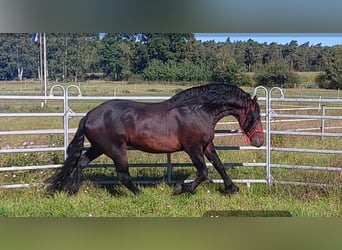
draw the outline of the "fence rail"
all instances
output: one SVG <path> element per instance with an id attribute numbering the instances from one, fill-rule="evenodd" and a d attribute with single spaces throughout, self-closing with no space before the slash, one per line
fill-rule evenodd
<path id="1" fill-rule="evenodd" d="M 341 155 L 342 149 L 314 149 L 279 147 L 272 145 L 271 136 L 275 135 L 296 136 L 341 137 L 342 133 L 325 132 L 329 127 L 325 126 L 325 121 L 329 120 L 342 121 L 342 116 L 332 115 L 326 115 L 326 110 L 325 103 L 333 104 L 342 104 L 342 99 L 302 98 L 285 98 L 283 92 L 280 88 L 274 88 L 269 90 L 263 87 L 259 87 L 254 90 L 255 93 L 260 90 L 264 92 L 264 96 L 259 97 L 259 103 L 264 102 L 264 110 L 262 114 L 266 135 L 265 146 L 258 148 L 247 146 L 238 146 L 222 145 L 216 146 L 216 150 L 241 150 L 246 151 L 253 150 L 262 151 L 265 155 L 265 162 L 224 162 L 225 167 L 254 167 L 264 169 L 264 178 L 258 178 L 238 179 L 232 180 L 238 183 L 245 183 L 249 186 L 252 183 L 261 183 L 269 185 L 275 183 L 301 185 L 327 185 L 324 183 L 309 183 L 293 181 L 279 180 L 275 179 L 272 174 L 275 169 L 290 169 L 313 170 L 332 172 L 342 172 L 342 167 L 335 167 L 287 164 L 283 164 L 274 162 L 272 156 L 273 152 L 289 153 L 289 152 L 317 154 L 334 154 Z M 39 100 L 43 102 L 54 101 L 62 102 L 63 112 L 39 113 L 25 113 L 21 112 L 15 113 L 0 113 L 0 118 L 9 118 L 16 117 L 20 118 L 31 117 L 60 118 L 63 120 L 63 128 L 54 129 L 18 130 L 0 131 L 0 136 L 27 135 L 47 135 L 54 134 L 63 135 L 63 147 L 38 145 L 34 147 L 4 148 L 0 148 L 0 154 L 43 152 L 56 152 L 60 151 L 64 152 L 64 159 L 66 156 L 66 150 L 69 143 L 69 135 L 75 133 L 76 128 L 69 128 L 69 120 L 73 117 L 80 117 L 86 114 L 82 112 L 75 112 L 70 108 L 69 101 L 103 101 L 113 99 L 127 99 L 149 101 L 155 102 L 165 100 L 169 98 L 164 96 L 147 97 L 139 96 L 123 96 L 119 97 L 115 96 L 95 97 L 83 96 L 78 86 L 72 85 L 66 88 L 60 85 L 56 85 L 51 88 L 49 96 L 0 96 L 0 100 Z M 283 122 L 291 122 L 296 121 L 304 122 L 322 120 L 320 132 L 314 132 L 291 130 L 276 130 L 272 129 L 272 125 Z M 165 162 L 155 163 L 140 163 L 130 164 L 131 167 L 162 167 L 166 169 L 167 176 L 164 181 L 171 182 L 176 182 L 171 177 L 173 168 L 180 167 L 193 166 L 188 162 L 179 163 L 172 162 L 171 155 L 167 153 Z M 60 163 L 51 165 L 31 166 L 12 166 L 0 167 L 0 172 L 15 171 L 26 171 L 52 169 L 61 167 Z M 318 103 L 318 107 L 280 108 L 276 108 L 276 105 L 282 103 L 295 103 L 293 102 L 306 103 Z M 300 110 L 315 110 L 322 111 L 320 115 L 279 114 L 280 111 L 294 112 Z M 240 130 L 216 129 L 215 132 L 216 136 L 227 136 L 239 134 Z M 15 188 L 39 185 L 36 183 L 30 183 L 10 184 L 0 183 L 0 188 Z M 77 96 L 69 96 L 69 90 L 73 88 L 77 90 Z M 62 92 L 62 96 L 56 96 L 52 93 L 59 88 Z M 281 97 L 274 98 L 271 93 L 279 91 Z M 99 181 L 99 183 L 115 183 L 118 181 L 114 180 L 112 181 Z M 222 183 L 221 179 L 215 180 L 211 182 L 218 183 Z M 109 167 L 113 165 L 101 164 L 101 167 Z M 92 164 L 91 167 L 100 167 L 96 164 Z M 336 185 L 342 186 L 340 182 Z M 213 166 L 208 162 L 209 167 Z M 225 122 L 224 124 L 233 124 Z M 191 180 L 184 180 L 187 182 Z"/>

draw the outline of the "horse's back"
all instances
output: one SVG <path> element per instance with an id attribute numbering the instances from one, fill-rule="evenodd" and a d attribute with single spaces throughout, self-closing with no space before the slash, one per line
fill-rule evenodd
<path id="1" fill-rule="evenodd" d="M 153 152 L 176 151 L 180 148 L 177 136 L 178 130 L 177 123 L 173 116 L 169 114 L 163 103 L 145 103 L 128 100 L 112 100 L 104 103 L 88 112 L 86 124 L 88 140 L 98 143 L 100 139 L 103 141 L 110 141 L 114 143 L 124 143 L 129 146 L 145 151 Z"/>

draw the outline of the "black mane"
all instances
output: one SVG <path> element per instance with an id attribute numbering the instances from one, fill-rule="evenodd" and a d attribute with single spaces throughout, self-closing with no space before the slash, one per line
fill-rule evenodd
<path id="1" fill-rule="evenodd" d="M 239 107 L 245 107 L 250 99 L 251 99 L 250 95 L 238 87 L 233 85 L 220 83 L 214 83 L 206 85 L 190 88 L 175 95 L 168 100 L 169 109 L 181 107 L 186 106 L 190 106 L 197 105 L 204 108 L 209 107 L 213 107 L 217 105 L 231 105 Z"/>

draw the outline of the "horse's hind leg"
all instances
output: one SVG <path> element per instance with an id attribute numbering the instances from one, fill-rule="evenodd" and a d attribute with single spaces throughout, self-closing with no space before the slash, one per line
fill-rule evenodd
<path id="1" fill-rule="evenodd" d="M 216 151 L 213 143 L 210 143 L 205 150 L 205 154 L 208 159 L 213 165 L 220 175 L 223 180 L 225 187 L 225 192 L 231 194 L 237 193 L 239 192 L 239 188 L 233 183 L 231 179 L 226 172 L 223 164 L 219 158 Z"/>
<path id="2" fill-rule="evenodd" d="M 84 154 L 82 154 L 77 164 L 73 174 L 73 178 L 71 183 L 64 188 L 66 192 L 70 194 L 74 194 L 78 192 L 80 185 L 81 175 L 82 171 L 91 161 L 95 159 L 103 153 L 98 149 L 94 147 L 90 147 Z"/>
<path id="3" fill-rule="evenodd" d="M 140 191 L 133 182 L 128 167 L 128 160 L 126 144 L 122 144 L 121 146 L 117 147 L 114 146 L 113 150 L 110 152 L 106 152 L 106 155 L 110 157 L 113 161 L 115 165 L 117 173 L 117 176 L 120 182 L 125 186 L 132 192 L 135 194 L 139 194 L 141 192 Z"/>

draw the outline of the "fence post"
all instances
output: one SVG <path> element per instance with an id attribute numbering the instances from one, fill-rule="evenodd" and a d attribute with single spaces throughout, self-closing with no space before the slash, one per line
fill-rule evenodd
<path id="1" fill-rule="evenodd" d="M 80 88 L 76 85 L 70 85 L 65 89 L 64 94 L 64 108 L 65 106 L 64 113 L 64 142 L 65 152 L 64 157 L 66 160 L 67 154 L 67 148 L 69 144 L 69 115 L 72 111 L 70 107 L 69 106 L 69 92 L 71 88 L 76 88 L 76 89 L 78 92 L 78 96 L 82 96 L 82 94 Z"/>
<path id="2" fill-rule="evenodd" d="M 321 108 L 321 114 L 322 116 L 320 129 L 321 131 L 320 130 L 321 134 L 321 138 L 322 140 L 324 139 L 325 123 L 325 119 L 324 119 L 326 111 L 325 106 L 326 105 L 322 105 Z"/>
<path id="3" fill-rule="evenodd" d="M 64 138 L 64 160 L 66 159 L 67 155 L 67 148 L 69 144 L 69 137 L 68 139 L 69 131 L 69 113 L 71 112 L 71 108 L 70 110 L 68 100 L 69 94 L 69 92 L 71 88 L 76 88 L 76 89 L 78 92 L 78 96 L 82 96 L 82 94 L 80 88 L 76 85 L 71 85 L 66 88 L 64 86 L 60 85 L 55 85 L 51 87 L 49 95 L 52 96 L 53 96 L 53 91 L 55 88 L 59 88 L 62 90 L 63 96 L 64 97 L 63 100 L 63 126 L 64 134 L 63 132 Z"/>
<path id="4" fill-rule="evenodd" d="M 53 85 L 50 90 L 49 95 L 52 96 L 53 96 L 53 91 L 55 88 L 59 88 L 62 90 L 63 96 L 63 126 L 64 134 L 63 132 L 64 140 L 64 160 L 66 159 L 67 155 L 68 137 L 68 129 L 67 113 L 68 111 L 66 93 L 66 89 L 61 85 Z"/>
<path id="5" fill-rule="evenodd" d="M 280 92 L 281 98 L 284 98 L 284 93 L 282 89 L 278 87 L 275 87 L 271 88 L 267 97 L 268 107 L 268 117 L 267 121 L 268 125 L 267 136 L 267 146 L 268 164 L 268 171 L 267 180 L 268 186 L 271 186 L 272 182 L 271 165 L 271 122 L 272 110 L 271 105 L 272 93 L 274 90 L 278 90 Z"/>
<path id="6" fill-rule="evenodd" d="M 166 154 L 167 158 L 167 171 L 166 169 L 167 181 L 169 183 L 171 183 L 172 175 L 172 166 L 173 168 L 171 158 L 171 153 L 168 153 Z"/>
<path id="7" fill-rule="evenodd" d="M 266 124 L 265 128 L 266 134 L 266 180 L 269 187 L 270 185 L 271 180 L 270 163 L 270 112 L 271 114 L 270 109 L 269 103 L 270 103 L 269 99 L 269 94 L 268 89 L 262 86 L 259 86 L 254 89 L 254 95 L 256 95 L 258 89 L 262 89 L 264 91 L 265 95 L 265 118 Z"/>

